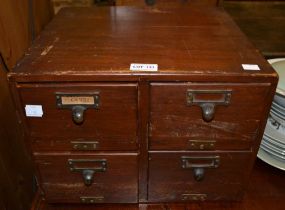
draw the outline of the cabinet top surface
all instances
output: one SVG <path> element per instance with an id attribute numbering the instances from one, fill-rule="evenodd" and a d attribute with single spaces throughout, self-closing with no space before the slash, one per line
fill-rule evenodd
<path id="1" fill-rule="evenodd" d="M 63 9 L 46 28 L 36 40 L 32 46 L 10 74 L 10 77 L 19 81 L 30 78 L 42 80 L 49 80 L 67 76 L 85 77 L 103 75 L 109 76 L 122 75 L 132 78 L 140 76 L 187 75 L 212 75 L 252 77 L 276 77 L 275 73 L 268 63 L 249 41 L 223 9 L 218 7 L 204 7 L 190 5 L 184 6 L 156 8 L 152 7 L 109 7 L 75 8 Z M 130 71 L 131 63 L 152 64 L 158 64 L 158 72 L 138 72 Z M 261 71 L 244 71 L 241 64 L 257 64 Z"/>

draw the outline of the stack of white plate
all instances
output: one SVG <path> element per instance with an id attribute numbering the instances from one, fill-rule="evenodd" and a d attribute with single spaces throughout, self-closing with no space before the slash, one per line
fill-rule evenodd
<path id="1" fill-rule="evenodd" d="M 272 59 L 268 61 L 276 71 L 279 76 L 279 80 L 278 85 L 271 108 L 270 113 L 265 130 L 261 144 L 258 154 L 258 157 L 265 162 L 275 167 L 280 169 L 285 170 L 285 58 L 281 59 Z"/>

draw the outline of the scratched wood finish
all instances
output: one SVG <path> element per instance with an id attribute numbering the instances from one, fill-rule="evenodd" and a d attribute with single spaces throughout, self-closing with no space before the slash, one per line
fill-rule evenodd
<path id="1" fill-rule="evenodd" d="M 49 205 L 45 202 L 39 199 L 35 204 L 33 210 L 67 210 L 65 209 L 74 210 L 107 210 L 105 209 L 114 210 L 191 210 L 202 210 L 206 209 L 217 210 L 266 210 L 270 209 L 279 210 L 283 210 L 285 203 L 285 185 L 284 181 L 285 175 L 283 171 L 279 170 L 268 165 L 260 160 L 258 160 L 255 165 L 253 172 L 251 176 L 248 188 L 244 196 L 244 199 L 238 202 L 229 202 L 231 201 L 223 202 L 199 202 L 184 204 L 176 204 L 172 203 L 170 204 L 160 203 L 154 204 L 126 205 L 93 205 L 89 206 L 83 205 Z"/>
<path id="2" fill-rule="evenodd" d="M 166 152 L 151 152 L 149 156 L 149 179 L 148 200 L 151 202 L 191 202 L 191 199 L 183 199 L 183 194 L 204 194 L 207 200 L 230 200 L 232 199 L 237 200 L 242 197 L 244 184 L 247 178 L 247 172 L 250 168 L 249 160 L 251 155 L 250 152 L 207 152 L 202 153 L 196 152 L 178 152 L 174 153 Z M 195 181 L 193 174 L 193 168 L 182 168 L 182 157 L 207 157 L 220 156 L 220 162 L 218 168 L 205 168 L 205 174 L 203 180 L 199 181 Z M 211 164 L 212 160 L 203 160 L 189 160 L 189 164 Z"/>
<path id="3" fill-rule="evenodd" d="M 222 8 L 202 6 L 190 4 L 184 7 L 129 7 L 75 8 L 63 9 L 35 42 L 25 58 L 21 60 L 20 65 L 10 76 L 19 82 L 38 81 L 88 81 L 103 80 L 108 81 L 112 80 L 123 81 L 137 79 L 129 69 L 131 63 L 157 63 L 159 67 L 159 74 L 155 73 L 148 74 L 142 73 L 135 73 L 135 75 L 151 79 L 162 80 L 173 79 L 199 81 L 215 80 L 232 81 L 246 81 L 269 80 L 271 74 L 275 76 L 270 65 L 264 60 L 262 56 L 248 40 Z M 262 70 L 261 72 L 243 71 L 241 63 L 254 63 L 259 65 Z M 215 76 L 219 74 L 219 79 Z"/>
<path id="4" fill-rule="evenodd" d="M 40 172 L 39 174 L 40 186 L 45 194 L 45 198 L 50 202 L 62 203 L 80 203 L 80 197 L 104 197 L 101 202 L 106 203 L 136 203 L 138 198 L 137 165 L 137 154 L 133 153 L 134 154 L 111 154 L 107 153 L 103 154 L 90 154 L 76 154 L 71 155 L 67 154 L 54 154 L 56 155 L 39 154 L 35 155 L 35 161 Z M 99 172 L 94 174 L 94 181 L 91 186 L 85 186 L 83 182 L 82 172 L 71 172 L 68 163 L 68 159 L 79 160 L 77 159 L 86 160 L 96 160 L 105 159 L 107 163 L 107 167 L 105 172 Z M 74 167 L 85 167 L 87 168 L 100 167 L 100 165 L 92 163 L 75 163 Z"/>
<path id="5" fill-rule="evenodd" d="M 187 148 L 184 144 L 191 136 L 198 140 L 208 140 L 207 137 L 218 140 L 218 146 L 212 154 L 221 154 L 223 160 L 220 167 L 214 172 L 209 174 L 215 182 L 208 187 L 195 185 L 197 191 L 206 193 L 209 199 L 229 199 L 236 200 L 240 199 L 249 177 L 262 136 L 277 82 L 277 75 L 268 63 L 246 38 L 222 8 L 202 6 L 190 3 L 189 6 L 92 8 L 72 8 L 62 10 L 36 41 L 28 53 L 9 76 L 17 107 L 25 124 L 27 142 L 34 142 L 30 152 L 34 155 L 40 184 L 46 192 L 47 202 L 80 202 L 77 197 L 84 194 L 85 189 L 68 185 L 78 178 L 76 182 L 82 186 L 83 182 L 79 174 L 72 176 L 66 168 L 66 159 L 71 156 L 99 156 L 111 158 L 107 150 L 112 150 L 112 157 L 117 170 L 101 178 L 110 183 L 104 192 L 106 197 L 105 203 L 145 203 L 158 200 L 169 201 L 178 201 L 179 188 L 175 186 L 173 193 L 176 197 L 166 196 L 170 189 L 166 187 L 168 181 L 170 186 L 178 182 L 183 190 L 182 180 L 187 183 L 186 175 L 191 180 L 191 169 L 187 175 L 173 164 Z M 70 110 L 61 110 L 56 108 L 54 92 L 59 91 L 81 92 L 99 89 L 102 94 L 101 110 L 86 110 L 86 122 L 79 126 L 73 124 Z M 211 122 L 203 122 L 200 107 L 186 107 L 186 90 L 189 88 L 214 90 L 218 87 L 233 90 L 232 101 L 229 107 L 217 107 L 215 119 Z M 67 141 L 71 138 L 91 138 L 95 136 L 106 142 L 104 151 L 81 152 L 70 151 L 67 145 L 56 145 L 57 149 L 53 149 L 51 141 Z M 43 118 L 30 118 L 25 116 L 24 108 L 27 103 L 43 105 L 44 113 Z M 129 70 L 130 63 L 156 63 L 159 67 L 159 72 L 133 72 Z M 123 144 L 111 145 L 110 139 L 130 143 L 134 137 L 137 141 L 137 147 L 131 146 L 121 152 Z M 131 187 L 133 191 L 126 193 L 120 192 L 116 185 L 116 175 L 124 180 L 125 187 Z M 259 64 L 261 71 L 243 71 L 241 63 Z M 133 158 L 122 160 L 121 155 L 130 153 L 138 154 L 137 160 Z M 169 178 L 163 184 L 156 174 L 166 177 L 175 176 L 176 171 L 178 180 Z M 158 157 L 156 149 L 167 151 L 163 157 Z M 47 191 L 45 183 L 56 186 L 53 190 Z M 50 161 L 52 164 L 37 162 L 39 158 Z M 122 178 L 124 174 L 134 176 L 130 179 Z M 198 154 L 205 155 L 212 153 L 206 150 Z M 223 181 L 229 183 L 218 185 L 221 176 Z M 205 100 L 213 99 L 211 94 L 207 94 Z M 235 188 L 227 189 L 234 183 L 239 186 Z M 35 148 L 36 141 L 47 143 L 38 144 Z M 168 119 L 171 114 L 175 120 Z"/>
<path id="6" fill-rule="evenodd" d="M 218 84 L 172 83 L 151 83 L 151 112 L 149 133 L 150 137 L 150 149 L 183 150 L 189 148 L 189 140 L 207 140 L 216 141 L 215 149 L 228 149 L 243 150 L 252 148 L 252 142 L 256 139 L 267 99 L 270 93 L 269 84 L 228 84 L 222 83 Z M 202 111 L 199 105 L 187 105 L 187 90 L 201 90 L 205 91 L 209 90 L 228 91 L 232 91 L 229 105 L 217 105 L 215 109 L 215 113 L 213 121 L 209 122 L 205 122 L 202 118 Z M 224 94 L 213 94 L 213 97 L 222 97 Z M 206 96 L 207 101 L 216 100 L 215 98 L 211 99 L 210 96 Z M 198 93 L 195 97 L 199 97 Z"/>
<path id="7" fill-rule="evenodd" d="M 35 151 L 72 150 L 71 141 L 98 141 L 98 150 L 131 150 L 136 149 L 137 139 L 137 84 L 131 84 L 114 83 L 108 84 L 98 84 L 72 84 L 66 85 L 62 84 L 44 85 L 38 85 L 37 87 L 30 85 L 20 85 L 19 88 L 21 100 L 26 105 L 33 105 L 39 104 L 43 106 L 44 113 L 43 118 L 26 118 L 29 129 L 32 145 Z M 98 109 L 90 108 L 84 112 L 84 122 L 78 125 L 73 122 L 71 109 L 59 108 L 56 105 L 56 93 L 70 93 L 75 94 L 94 93 L 98 93 L 100 98 Z M 25 107 L 23 105 L 23 113 Z"/>

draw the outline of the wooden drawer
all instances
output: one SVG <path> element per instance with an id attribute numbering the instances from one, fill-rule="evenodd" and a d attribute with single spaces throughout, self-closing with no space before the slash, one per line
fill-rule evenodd
<path id="1" fill-rule="evenodd" d="M 43 117 L 25 117 L 27 123 L 29 134 L 36 149 L 55 149 L 56 144 L 62 149 L 70 149 L 70 141 L 94 141 L 99 142 L 98 148 L 103 149 L 114 149 L 115 147 L 119 150 L 123 149 L 132 149 L 136 147 L 137 137 L 137 84 L 112 83 L 78 84 L 52 84 L 18 85 L 19 92 L 22 103 L 22 108 L 24 112 L 27 105 L 41 105 L 43 110 Z M 57 103 L 61 103 L 61 98 L 57 99 L 57 96 L 62 97 L 66 95 L 71 98 L 77 96 L 84 96 L 89 94 L 98 96 L 98 107 L 87 107 L 83 112 L 83 122 L 78 124 L 74 122 L 73 117 L 74 111 L 74 107 L 82 105 L 75 101 L 73 105 L 58 106 Z"/>
<path id="2" fill-rule="evenodd" d="M 270 92 L 270 85 L 266 83 L 262 84 L 228 84 L 224 83 L 220 84 L 209 84 L 205 83 L 201 84 L 193 83 L 151 83 L 151 108 L 149 132 L 150 145 L 150 149 L 155 150 L 194 150 L 199 148 L 192 145 L 190 141 L 214 141 L 214 146 L 210 149 L 225 149 L 242 150 L 249 149 L 259 133 L 259 128 L 268 99 Z M 202 107 L 206 104 L 204 114 L 207 115 L 207 106 L 214 105 L 213 119 L 204 119 L 202 113 Z"/>
<path id="3" fill-rule="evenodd" d="M 67 154 L 45 155 L 36 155 L 35 160 L 39 173 L 39 177 L 42 189 L 48 202 L 55 203 L 59 202 L 62 203 L 66 202 L 71 203 L 133 203 L 137 202 L 138 190 L 138 179 L 137 154 L 133 153 L 121 154 L 96 154 L 73 155 Z M 93 173 L 93 181 L 89 182 L 90 173 L 86 170 L 93 170 L 96 168 L 97 172 Z M 84 173 L 86 177 L 85 182 L 83 177 Z"/>
<path id="4" fill-rule="evenodd" d="M 75 137 L 32 137 L 30 141 L 31 141 L 31 145 L 33 152 L 41 152 L 64 151 L 102 151 L 133 151 L 137 150 L 137 143 L 136 139 L 132 139 L 126 140 L 124 139 L 120 140 L 115 137 L 104 138 L 101 140 L 97 137 L 73 138 Z"/>
<path id="5" fill-rule="evenodd" d="M 215 152 L 211 153 L 207 152 L 179 152 L 152 152 L 149 156 L 149 188 L 148 197 L 150 202 L 192 201 L 195 200 L 229 200 L 241 198 L 244 185 L 249 173 L 251 161 L 251 152 Z M 204 175 L 202 180 L 198 181 L 201 174 L 199 167 L 204 169 Z M 194 179 L 194 171 L 196 171 L 197 176 Z"/>

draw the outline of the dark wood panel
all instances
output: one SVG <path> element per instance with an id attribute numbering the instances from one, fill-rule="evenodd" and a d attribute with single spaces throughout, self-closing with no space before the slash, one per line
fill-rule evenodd
<path id="1" fill-rule="evenodd" d="M 33 32 L 34 37 L 37 37 L 47 24 L 50 22 L 54 15 L 53 4 L 51 0 L 33 0 Z"/>
<path id="2" fill-rule="evenodd" d="M 269 57 L 285 57 L 285 46 L 284 42 L 285 32 L 285 4 L 284 0 L 274 1 L 268 0 L 266 1 L 225 1 L 223 5 L 225 9 L 232 17 L 237 24 L 241 29 L 248 37 L 251 42 L 262 52 L 264 56 Z"/>
<path id="3" fill-rule="evenodd" d="M 285 205 L 285 184 L 283 180 L 285 179 L 285 175 L 283 171 L 279 170 L 268 165 L 260 160 L 257 160 L 250 180 L 248 188 L 242 201 L 238 202 L 197 202 L 185 204 L 152 204 L 148 205 L 144 204 L 136 205 L 93 205 L 89 206 L 83 205 L 49 205 L 45 202 L 41 202 L 38 208 L 32 210 L 67 210 L 65 209 L 74 210 L 132 210 L 190 210 L 202 210 L 206 209 L 217 210 L 266 210 L 270 209 L 279 210 L 283 210 Z"/>
<path id="4" fill-rule="evenodd" d="M 110 154 L 106 153 L 102 154 L 99 153 L 95 154 L 88 153 L 76 154 L 64 154 L 59 154 L 51 155 L 39 154 L 35 155 L 35 160 L 39 173 L 39 178 L 41 182 L 41 186 L 45 194 L 45 198 L 50 202 L 81 203 L 80 197 L 103 197 L 101 201 L 96 201 L 100 203 L 136 203 L 138 200 L 138 185 L 137 154 L 133 153 L 118 153 Z M 68 162 L 69 159 L 76 160 L 83 160 L 84 163 L 74 163 L 74 167 L 88 168 L 101 167 L 101 163 L 84 162 L 90 160 L 97 160 L 106 159 L 106 171 L 94 173 L 94 180 L 90 186 L 85 186 L 83 179 L 82 172 L 76 171 L 71 171 Z"/>
<path id="5" fill-rule="evenodd" d="M 0 133 L 0 195 L 1 205 L 5 206 L 0 209 L 13 210 L 24 210 L 28 209 L 33 198 L 33 177 L 32 168 L 29 156 L 26 151 L 23 140 L 23 131 L 18 123 L 20 123 L 9 91 L 5 70 L 1 58 L 0 59 Z"/>
<path id="6" fill-rule="evenodd" d="M 151 152 L 149 155 L 149 181 L 148 200 L 151 202 L 187 202 L 195 200 L 191 195 L 196 194 L 196 199 L 199 200 L 198 195 L 202 194 L 206 200 L 239 200 L 243 194 L 244 185 L 247 179 L 247 174 L 251 167 L 249 161 L 251 157 L 251 152 L 206 152 L 202 153 L 196 152 L 189 153 L 175 152 Z M 193 158 L 198 157 L 198 159 L 190 159 L 186 161 L 189 167 L 203 168 L 205 164 L 204 173 L 204 178 L 197 182 L 194 177 L 194 168 L 183 168 L 182 157 Z M 214 157 L 219 156 L 218 168 L 207 168 L 207 165 L 214 165 Z M 202 159 L 204 158 L 211 158 L 209 159 Z"/>
<path id="7" fill-rule="evenodd" d="M 1 0 L 0 15 L 0 99 L 1 102 L 0 107 L 0 178 L 0 209 L 11 210 L 26 210 L 30 208 L 34 188 L 33 177 L 33 172 L 29 155 L 28 155 L 24 146 L 23 132 L 19 125 L 20 121 L 18 117 L 8 89 L 7 78 L 6 72 L 8 72 L 24 54 L 25 51 L 29 46 L 32 40 L 32 22 L 35 21 L 43 27 L 48 21 L 43 22 L 36 17 L 31 18 L 30 14 L 31 10 L 28 0 L 24 1 L 20 0 L 13 1 Z M 41 17 L 47 16 L 43 7 L 41 13 Z M 40 1 L 36 0 L 35 10 L 38 11 L 38 4 Z M 42 0 L 41 2 L 51 2 L 48 0 Z"/>
<path id="8" fill-rule="evenodd" d="M 25 105 L 42 105 L 44 114 L 42 118 L 30 117 L 26 117 L 26 121 L 29 129 L 30 136 L 35 137 L 69 137 L 65 141 L 73 140 L 73 141 L 84 138 L 93 138 L 99 141 L 102 141 L 110 139 L 115 139 L 118 141 L 127 141 L 130 145 L 137 143 L 137 84 L 109 83 L 96 84 L 73 84 L 33 85 L 29 86 L 25 85 L 19 85 L 20 96 L 22 101 L 21 109 L 25 113 Z M 83 94 L 95 92 L 99 93 L 100 100 L 98 109 L 92 108 L 87 109 L 84 113 L 84 120 L 82 124 L 77 124 L 73 122 L 71 109 L 58 108 L 56 105 L 56 93 L 70 93 Z"/>
<path id="9" fill-rule="evenodd" d="M 21 75 L 22 80 L 26 76 L 29 81 L 41 79 L 46 81 L 66 79 L 67 75 L 69 79 L 78 80 L 87 79 L 91 81 L 100 79 L 99 75 L 105 75 L 105 79 L 111 80 L 116 75 L 118 79 L 129 80 L 134 74 L 129 69 L 131 63 L 157 63 L 159 67 L 159 76 L 177 74 L 192 76 L 202 75 L 204 76 L 222 73 L 223 77 L 228 77 L 227 81 L 233 77 L 247 77 L 253 79 L 250 75 L 254 75 L 254 80 L 265 74 L 270 75 L 274 74 L 271 67 L 256 50 L 222 8 L 198 6 L 172 7 L 161 8 L 158 13 L 156 9 L 132 7 L 113 7 L 71 8 L 62 10 L 41 35 L 40 39 L 36 40 L 28 54 L 21 62 L 21 66 L 14 70 Z M 251 63 L 258 64 L 262 70 L 261 72 L 244 71 L 241 66 L 242 63 Z M 91 20 L 96 20 L 96 28 L 93 24 Z M 134 75 L 147 75 L 142 72 Z M 78 28 L 82 30 L 73 30 Z M 64 56 L 64 62 L 61 61 Z"/>
<path id="10" fill-rule="evenodd" d="M 9 71 L 23 55 L 25 51 L 31 43 L 32 37 L 30 24 L 29 11 L 29 1 L 27 0 L 26 1 L 18 0 L 14 1 L 6 0 L 1 1 L 0 14 L 0 35 L 1 33 L 0 40 L 0 51 L 2 56 L 5 63 L 9 68 Z"/>
<path id="11" fill-rule="evenodd" d="M 264 108 L 270 95 L 270 86 L 267 84 L 218 84 L 172 83 L 153 83 L 151 87 L 151 111 L 150 140 L 150 149 L 166 149 L 170 150 L 177 149 L 189 149 L 188 140 L 212 140 L 216 141 L 216 149 L 249 149 L 259 133 L 260 122 L 264 112 Z M 187 90 L 194 90 L 215 91 L 213 90 L 231 91 L 231 97 L 228 105 L 216 105 L 214 117 L 213 121 L 207 122 L 202 118 L 202 108 L 196 105 L 187 106 Z M 213 101 L 208 94 L 204 100 L 209 102 Z M 224 94 L 211 94 L 220 97 Z"/>

